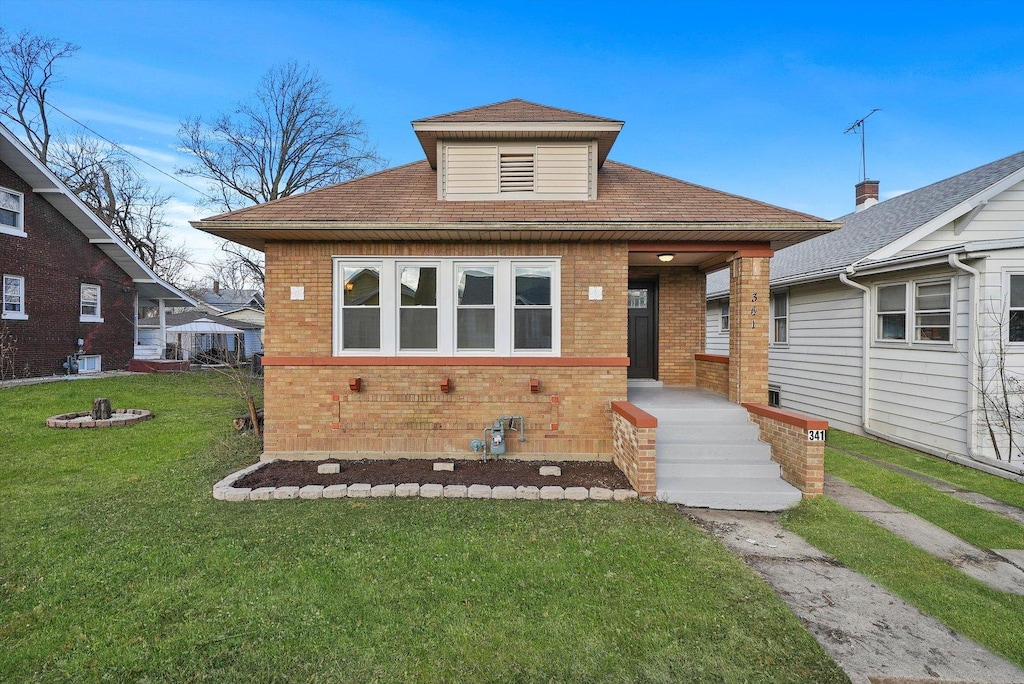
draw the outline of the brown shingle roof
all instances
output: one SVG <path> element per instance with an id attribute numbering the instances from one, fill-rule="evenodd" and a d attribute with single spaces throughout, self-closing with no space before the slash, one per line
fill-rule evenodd
<path id="1" fill-rule="evenodd" d="M 418 119 L 412 123 L 428 122 L 435 123 L 508 122 L 608 122 L 621 123 L 621 121 L 543 105 L 519 99 L 511 99 L 505 101 L 444 114 Z"/>
<path id="2" fill-rule="evenodd" d="M 426 161 L 420 161 L 314 191 L 204 219 L 202 223 L 209 225 L 219 222 L 302 223 L 400 224 L 507 223 L 615 222 L 626 223 L 724 223 L 747 222 L 783 223 L 822 222 L 820 218 L 697 185 L 609 160 L 599 171 L 598 199 L 585 201 L 512 200 L 492 201 L 446 201 L 437 199 L 437 176 Z"/>

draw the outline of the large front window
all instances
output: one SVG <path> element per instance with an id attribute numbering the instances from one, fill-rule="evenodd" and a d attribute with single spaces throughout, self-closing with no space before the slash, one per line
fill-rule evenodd
<path id="1" fill-rule="evenodd" d="M 339 257 L 335 259 L 335 355 L 354 355 L 557 355 L 559 351 L 559 263 L 557 259 L 416 259 L 374 259 Z"/>

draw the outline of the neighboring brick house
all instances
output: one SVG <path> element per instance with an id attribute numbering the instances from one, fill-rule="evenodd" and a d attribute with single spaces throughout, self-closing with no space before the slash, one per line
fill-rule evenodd
<path id="1" fill-rule="evenodd" d="M 194 304 L 191 299 L 155 276 L 93 213 L 8 130 L 0 125 L 0 276 L 3 280 L 3 300 L 0 315 L 0 332 L 9 346 L 0 372 L 3 379 L 53 375 L 67 372 L 63 365 L 71 356 L 82 373 L 125 368 L 134 357 L 137 307 L 164 301 L 169 307 Z"/>
<path id="2" fill-rule="evenodd" d="M 266 252 L 266 458 L 473 456 L 468 444 L 500 416 L 525 416 L 527 441 L 510 440 L 509 453 L 517 458 L 611 459 L 614 451 L 612 402 L 627 400 L 627 377 L 694 387 L 697 355 L 704 350 L 705 272 L 730 265 L 738 298 L 767 292 L 767 263 L 774 250 L 831 231 L 836 225 L 811 216 L 702 187 L 606 159 L 624 122 L 515 100 L 412 122 L 427 159 L 344 183 L 195 222 L 196 228 Z M 767 391 L 767 329 L 763 311 L 737 312 L 729 395 L 734 402 L 765 402 Z"/>

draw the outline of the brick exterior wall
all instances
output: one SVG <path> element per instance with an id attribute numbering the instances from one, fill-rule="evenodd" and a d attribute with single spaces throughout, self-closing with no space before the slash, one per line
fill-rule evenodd
<path id="1" fill-rule="evenodd" d="M 767 401 L 768 379 L 769 265 L 769 257 L 738 257 L 731 262 L 730 294 L 729 385 L 728 400 L 737 403 L 763 403 Z"/>
<path id="2" fill-rule="evenodd" d="M 695 358 L 696 366 L 696 387 L 715 392 L 724 396 L 729 396 L 729 357 L 725 356 L 704 354 L 696 354 Z"/>
<path id="3" fill-rule="evenodd" d="M 783 479 L 802 491 L 804 498 L 814 498 L 822 495 L 824 490 L 824 442 L 812 442 L 808 440 L 808 430 L 828 430 L 828 421 L 812 418 L 795 412 L 760 404 L 743 404 L 748 409 L 751 419 L 759 425 L 760 440 L 771 444 L 772 459 L 780 464 Z"/>
<path id="4" fill-rule="evenodd" d="M 706 324 L 705 275 L 692 267 L 634 267 L 629 268 L 629 278 L 658 280 L 658 378 L 667 385 L 693 386 L 697 380 L 694 354 L 703 350 Z"/>
<path id="5" fill-rule="evenodd" d="M 614 402 L 612 406 L 613 412 L 613 437 L 614 441 L 613 462 L 623 473 L 640 498 L 651 499 L 656 496 L 656 419 L 628 402 Z"/>
<path id="6" fill-rule="evenodd" d="M 64 373 L 62 365 L 68 355 L 77 351 L 77 339 L 85 339 L 84 353 L 102 355 L 102 369 L 107 370 L 126 368 L 134 353 L 135 290 L 130 277 L 124 272 L 69 221 L 7 166 L 0 161 L 0 185 L 24 194 L 24 227 L 27 237 L 0 234 L 0 274 L 24 276 L 27 320 L 0 320 L 0 329 L 5 328 L 17 345 L 13 361 L 14 377 L 33 377 Z M 83 282 L 101 285 L 101 323 L 80 323 L 80 286 Z"/>
<path id="7" fill-rule="evenodd" d="M 626 323 L 627 249 L 624 244 L 554 243 L 303 243 L 267 243 L 267 285 L 265 458 L 386 457 L 478 457 L 468 447 L 498 416 L 524 415 L 527 441 L 521 444 L 516 433 L 509 433 L 507 457 L 524 458 L 612 460 L 611 401 L 626 399 L 626 366 L 586 365 L 589 358 L 626 359 Z M 470 257 L 474 256 L 523 257 L 534 256 L 561 257 L 561 358 L 582 360 L 577 367 L 461 364 L 441 365 L 393 365 L 394 357 L 346 366 L 343 358 L 333 359 L 333 255 Z M 589 301 L 588 287 L 597 285 L 605 288 L 602 301 Z M 304 285 L 304 300 L 290 300 L 290 287 Z M 360 392 L 350 392 L 348 380 L 354 376 L 363 380 Z M 450 378 L 453 390 L 446 394 L 439 389 L 442 378 Z M 530 379 L 540 380 L 540 392 L 530 393 Z"/>

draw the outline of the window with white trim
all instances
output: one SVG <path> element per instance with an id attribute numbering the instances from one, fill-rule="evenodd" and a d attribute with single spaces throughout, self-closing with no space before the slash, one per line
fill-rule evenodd
<path id="1" fill-rule="evenodd" d="M 21 236 L 25 236 L 24 227 L 24 197 L 22 193 L 0 187 L 0 233 Z"/>
<path id="2" fill-rule="evenodd" d="M 83 374 L 96 373 L 101 372 L 101 355 L 83 355 L 78 358 L 78 373 Z"/>
<path id="3" fill-rule="evenodd" d="M 558 259 L 448 259 L 402 258 L 375 259 L 335 257 L 335 287 L 334 355 L 432 355 L 443 356 L 466 355 L 558 355 L 560 351 L 559 263 Z"/>
<path id="4" fill-rule="evenodd" d="M 729 331 L 730 327 L 730 301 L 727 299 L 720 301 L 720 330 L 723 332 Z"/>
<path id="5" fill-rule="evenodd" d="M 102 322 L 101 311 L 101 286 L 94 284 L 82 283 L 80 289 L 81 293 L 80 298 L 80 321 L 85 322 Z"/>
<path id="6" fill-rule="evenodd" d="M 935 283 L 916 283 L 914 307 L 915 319 L 915 341 L 924 342 L 949 342 L 951 338 L 951 280 Z"/>
<path id="7" fill-rule="evenodd" d="M 5 274 L 3 277 L 3 296 L 2 319 L 27 319 L 25 299 L 25 279 L 21 276 L 9 275 Z"/>
<path id="8" fill-rule="evenodd" d="M 772 317 L 771 338 L 772 343 L 783 345 L 788 343 L 788 292 L 775 292 L 771 294 L 771 313 Z"/>
<path id="9" fill-rule="evenodd" d="M 1024 274 L 1009 274 L 1009 285 L 1008 338 L 1009 342 L 1024 342 Z"/>
<path id="10" fill-rule="evenodd" d="M 881 341 L 905 341 L 907 324 L 907 303 L 906 298 L 907 286 L 904 282 L 899 284 L 879 286 L 876 290 L 877 327 L 876 338 Z"/>

